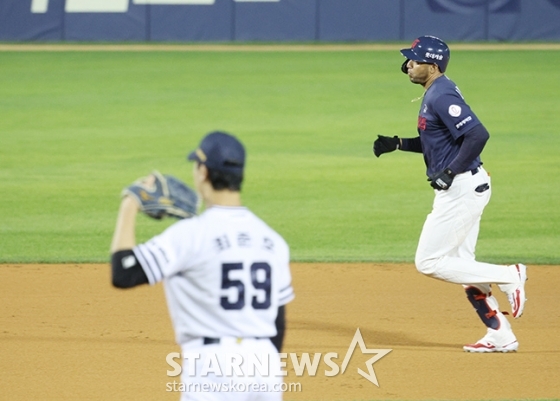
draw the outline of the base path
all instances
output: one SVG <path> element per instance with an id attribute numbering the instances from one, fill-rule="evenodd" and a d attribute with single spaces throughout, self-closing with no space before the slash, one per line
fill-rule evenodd
<path id="1" fill-rule="evenodd" d="M 470 354 L 462 351 L 462 344 L 475 341 L 484 335 L 485 330 L 469 303 L 461 287 L 421 276 L 410 264 L 293 264 L 292 268 L 296 299 L 288 306 L 288 330 L 283 351 L 301 358 L 301 354 L 321 354 L 315 374 L 296 375 L 290 355 L 286 358 L 287 384 L 300 384 L 284 394 L 285 401 L 432 400 L 536 400 L 558 398 L 560 394 L 560 293 L 557 288 L 560 281 L 560 266 L 529 266 L 525 315 L 519 320 L 510 320 L 520 343 L 519 352 L 507 354 Z M 66 265 L 0 265 L 0 398 L 13 401 L 26 400 L 179 400 L 179 393 L 168 391 L 176 378 L 167 376 L 166 354 L 180 351 L 175 343 L 161 284 L 122 291 L 111 288 L 108 264 Z M 373 365 L 379 387 L 360 375 L 358 369 L 367 372 L 366 363 L 374 354 L 364 354 L 357 347 L 345 372 L 328 378 L 324 373 L 334 370 L 322 359 L 326 353 L 336 353 L 333 363 L 340 367 L 358 327 L 368 349 L 393 349 Z M 510 310 L 505 295 L 495 290 L 502 309 Z"/>

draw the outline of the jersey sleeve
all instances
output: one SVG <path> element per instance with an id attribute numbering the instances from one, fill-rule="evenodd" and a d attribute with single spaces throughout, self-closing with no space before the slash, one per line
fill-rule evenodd
<path id="1" fill-rule="evenodd" d="M 478 118 L 464 100 L 458 91 L 454 93 L 445 93 L 438 97 L 435 102 L 435 110 L 442 121 L 449 130 L 452 136 L 456 139 L 460 137 L 466 132 L 480 123 Z"/>
<path id="2" fill-rule="evenodd" d="M 283 253 L 284 257 L 282 259 L 278 276 L 278 288 L 279 292 L 278 297 L 279 307 L 287 304 L 295 298 L 295 294 L 292 285 L 292 279 L 291 275 L 289 259 L 290 259 L 289 252 L 289 248 L 287 244 L 282 240 L 283 249 Z"/>
<path id="3" fill-rule="evenodd" d="M 187 268 L 186 264 L 180 261 L 189 260 L 188 255 L 184 255 L 185 252 L 193 252 L 193 246 L 189 247 L 184 245 L 194 242 L 192 237 L 195 230 L 195 218 L 187 220 L 182 220 L 166 229 L 164 232 L 156 236 L 144 243 L 139 244 L 132 249 L 144 271 L 151 285 L 155 284 L 166 278 L 179 273 Z"/>

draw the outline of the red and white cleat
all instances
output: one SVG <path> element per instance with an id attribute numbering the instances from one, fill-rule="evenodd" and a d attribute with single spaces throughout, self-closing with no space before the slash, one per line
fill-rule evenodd
<path id="1" fill-rule="evenodd" d="M 500 313 L 500 317 L 501 327 L 497 330 L 489 328 L 487 329 L 487 333 L 484 337 L 473 344 L 468 344 L 463 347 L 464 351 L 476 353 L 483 353 L 500 352 L 504 353 L 517 351 L 519 345 L 516 337 L 513 332 L 509 323 L 505 317 Z"/>
<path id="2" fill-rule="evenodd" d="M 522 315 L 524 308 L 526 300 L 525 288 L 525 284 L 527 280 L 527 267 L 522 264 L 517 264 L 513 266 L 517 269 L 521 283 L 510 292 L 507 292 L 507 296 L 512 308 L 512 315 L 514 318 L 518 318 Z"/>
<path id="3" fill-rule="evenodd" d="M 516 352 L 519 344 L 516 340 L 508 344 L 503 345 L 493 344 L 492 342 L 481 339 L 477 343 L 473 344 L 468 344 L 463 347 L 463 350 L 467 352 L 478 353 L 503 352 L 502 353 L 512 352 Z"/>

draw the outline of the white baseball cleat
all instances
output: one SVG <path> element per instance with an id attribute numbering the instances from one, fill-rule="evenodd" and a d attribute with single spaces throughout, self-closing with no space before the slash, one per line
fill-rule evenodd
<path id="1" fill-rule="evenodd" d="M 518 344 L 517 340 L 509 344 L 503 345 L 499 345 L 493 344 L 489 341 L 485 341 L 481 340 L 474 344 L 468 344 L 463 347 L 464 351 L 468 352 L 477 353 L 481 353 L 500 352 L 504 353 L 511 352 L 516 352 L 518 348 Z"/>
<path id="2" fill-rule="evenodd" d="M 463 347 L 463 350 L 467 352 L 480 353 L 500 352 L 504 353 L 517 351 L 519 345 L 515 336 L 509 327 L 505 327 L 498 330 L 488 329 L 487 333 L 484 337 L 473 344 L 468 344 Z"/>
<path id="3" fill-rule="evenodd" d="M 518 318 L 522 315 L 524 308 L 526 300 L 525 287 L 525 283 L 527 279 L 527 267 L 521 263 L 513 266 L 516 268 L 520 278 L 520 284 L 516 287 L 511 292 L 507 292 L 507 297 L 511 305 L 512 309 L 512 315 L 514 318 Z"/>

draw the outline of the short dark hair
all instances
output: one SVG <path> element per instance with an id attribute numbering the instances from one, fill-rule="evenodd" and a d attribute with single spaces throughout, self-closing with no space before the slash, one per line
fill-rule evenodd
<path id="1" fill-rule="evenodd" d="M 243 179 L 243 175 L 236 174 L 207 168 L 208 172 L 208 177 L 211 184 L 214 190 L 223 190 L 225 189 L 233 191 L 240 191 Z"/>

